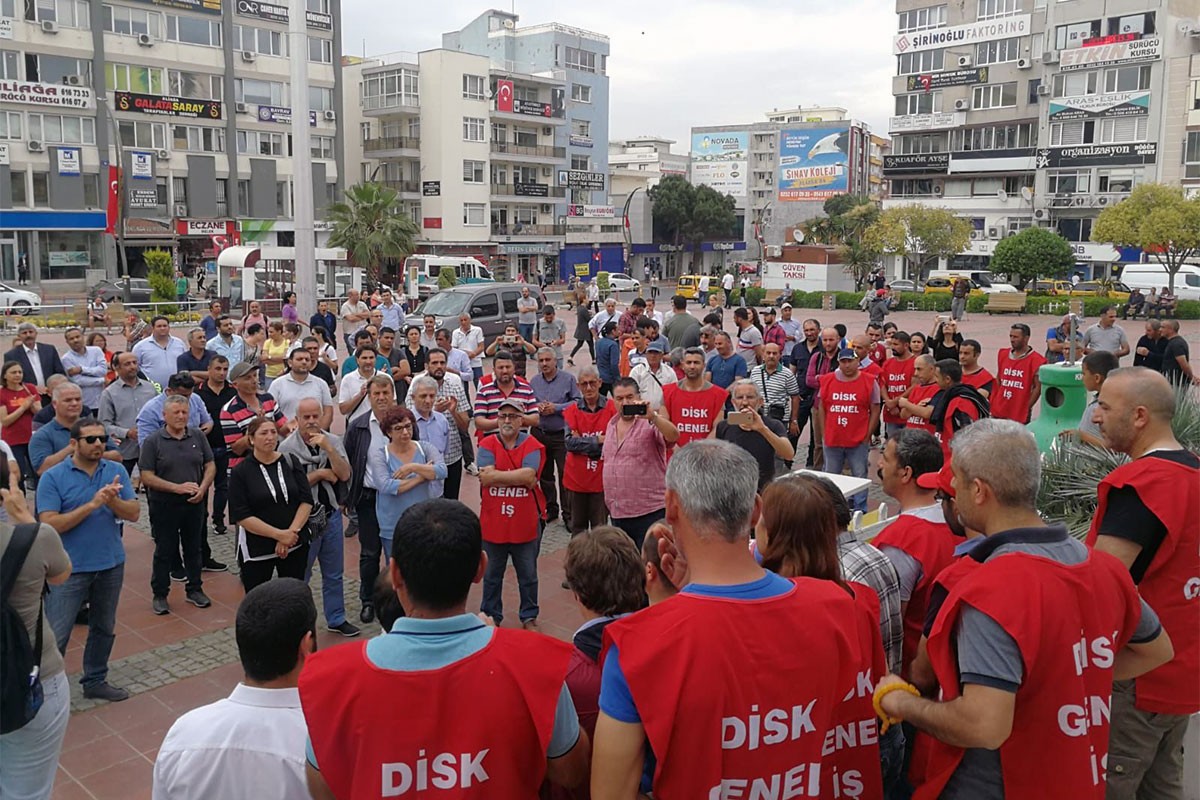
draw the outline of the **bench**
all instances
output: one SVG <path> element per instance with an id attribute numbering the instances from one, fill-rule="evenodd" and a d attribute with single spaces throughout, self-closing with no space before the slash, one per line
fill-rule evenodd
<path id="1" fill-rule="evenodd" d="M 1026 302 L 1026 295 L 1023 291 L 1014 293 L 989 293 L 984 310 L 989 314 L 1010 312 L 1021 313 L 1025 310 Z"/>

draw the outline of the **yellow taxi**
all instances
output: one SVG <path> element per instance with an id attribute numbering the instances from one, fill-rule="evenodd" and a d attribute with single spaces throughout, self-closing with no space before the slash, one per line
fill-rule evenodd
<path id="1" fill-rule="evenodd" d="M 965 276 L 958 276 L 953 275 L 945 277 L 932 277 L 926 281 L 924 289 L 924 294 L 951 294 L 953 285 L 960 277 L 965 277 L 970 285 L 970 296 L 983 296 L 985 293 L 976 282 Z"/>
<path id="2" fill-rule="evenodd" d="M 699 300 L 699 295 L 700 275 L 689 274 L 680 276 L 677 281 L 676 290 L 676 294 L 680 295 L 688 299 L 692 299 Z"/>
<path id="3" fill-rule="evenodd" d="M 1130 288 L 1119 281 L 1112 281 L 1107 287 L 1098 281 L 1083 281 L 1070 287 L 1070 296 L 1077 297 L 1104 297 L 1115 302 L 1123 303 L 1128 301 L 1130 294 Z"/>
<path id="4" fill-rule="evenodd" d="M 1067 295 L 1071 294 L 1072 285 L 1069 281 L 1063 280 L 1038 280 L 1034 286 L 1033 291 L 1040 293 L 1052 295 Z"/>

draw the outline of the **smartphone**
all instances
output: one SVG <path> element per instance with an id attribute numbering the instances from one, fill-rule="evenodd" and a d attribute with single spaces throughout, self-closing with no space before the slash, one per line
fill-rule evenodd
<path id="1" fill-rule="evenodd" d="M 950 316 L 946 315 L 937 315 L 937 323 L 945 323 L 950 321 Z"/>
<path id="2" fill-rule="evenodd" d="M 648 403 L 637 403 L 635 404 L 625 404 L 622 410 L 622 415 L 629 417 L 640 416 L 645 415 L 648 409 Z"/>
<path id="3" fill-rule="evenodd" d="M 504 344 L 515 344 L 517 340 L 517 337 L 509 335 L 505 335 L 504 338 Z"/>
<path id="4" fill-rule="evenodd" d="M 731 425 L 751 425 L 755 416 L 754 412 L 744 411 L 734 411 L 728 413 L 726 417 L 726 422 Z"/>

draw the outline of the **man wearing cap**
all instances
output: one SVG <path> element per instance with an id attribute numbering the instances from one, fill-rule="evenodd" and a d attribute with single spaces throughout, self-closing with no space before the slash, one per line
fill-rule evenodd
<path id="1" fill-rule="evenodd" d="M 764 345 L 771 343 L 778 344 L 781 353 L 785 351 L 788 339 L 787 333 L 784 329 L 776 320 L 776 310 L 772 307 L 768 307 L 763 310 L 762 315 L 763 326 L 762 335 Z"/>
<path id="2" fill-rule="evenodd" d="M 480 443 L 477 458 L 481 491 L 480 518 L 487 563 L 483 578 L 481 610 L 499 626 L 503 618 L 502 586 L 508 560 L 512 559 L 517 578 L 520 601 L 519 617 L 523 628 L 537 630 L 537 618 L 539 614 L 537 556 L 546 500 L 538 483 L 546 458 L 545 447 L 522 429 L 526 414 L 526 404 L 515 396 L 506 396 L 499 401 L 496 412 L 496 435 L 484 438 Z"/>
<path id="3" fill-rule="evenodd" d="M 550 348 L 555 356 L 558 370 L 563 368 L 562 344 L 566 341 L 566 324 L 561 320 L 556 318 L 555 309 L 553 305 L 547 303 L 543 309 L 543 316 L 538 325 L 533 344 L 539 348 Z"/>
<path id="4" fill-rule="evenodd" d="M 877 289 L 868 304 L 869 322 L 882 324 L 885 317 L 889 312 L 890 299 L 888 298 L 886 289 Z"/>
<path id="5" fill-rule="evenodd" d="M 664 348 L 660 341 L 652 341 L 646 346 L 645 360 L 636 364 L 631 368 L 629 377 L 637 382 L 642 399 L 649 403 L 653 411 L 662 408 L 665 387 L 676 384 L 677 377 L 673 368 L 663 360 Z"/>
<path id="6" fill-rule="evenodd" d="M 4 361 L 15 361 L 22 366 L 25 382 L 34 384 L 44 399 L 48 399 L 46 387 L 46 380 L 53 374 L 66 374 L 57 350 L 51 345 L 37 342 L 38 328 L 31 322 L 22 322 L 17 329 L 17 337 L 20 343 L 4 354 Z"/>
<path id="7" fill-rule="evenodd" d="M 802 324 L 797 320 L 793 319 L 793 307 L 790 302 L 784 302 L 780 307 L 780 319 L 778 324 L 785 334 L 785 342 L 782 348 L 784 366 L 790 366 L 790 355 L 792 350 L 801 340 L 803 333 Z"/>
<path id="8" fill-rule="evenodd" d="M 203 402 L 194 392 L 195 382 L 190 373 L 182 372 L 170 376 L 163 394 L 157 395 L 146 402 L 138 413 L 136 424 L 139 442 L 144 442 L 154 433 L 164 426 L 163 404 L 167 396 L 182 395 L 188 399 L 189 405 L 188 426 L 198 428 L 206 434 L 213 429 L 214 422 Z"/>
<path id="9" fill-rule="evenodd" d="M 229 372 L 229 381 L 238 392 L 222 409 L 219 421 L 230 456 L 229 463 L 230 469 L 238 465 L 251 449 L 250 441 L 245 432 L 252 420 L 257 416 L 272 418 L 281 438 L 287 436 L 291 429 L 287 418 L 278 408 L 272 394 L 258 392 L 258 368 L 243 361 L 235 366 Z"/>
<path id="10" fill-rule="evenodd" d="M 837 475 L 842 474 L 843 468 L 848 466 L 852 476 L 866 479 L 870 432 L 878 423 L 880 411 L 879 384 L 861 371 L 857 354 L 852 349 L 844 348 L 838 353 L 838 370 L 822 375 L 819 382 L 818 401 L 822 412 L 824 471 Z M 852 506 L 865 512 L 867 504 L 867 491 L 863 490 L 850 498 Z"/>

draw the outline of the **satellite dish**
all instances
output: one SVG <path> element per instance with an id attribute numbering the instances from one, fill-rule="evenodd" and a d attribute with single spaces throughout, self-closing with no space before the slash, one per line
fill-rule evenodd
<path id="1" fill-rule="evenodd" d="M 803 243 L 804 239 L 804 234 L 802 230 L 798 228 L 794 228 L 792 236 L 793 236 L 793 241 L 798 244 Z"/>
<path id="2" fill-rule="evenodd" d="M 1008 196 L 1007 192 L 1002 189 L 997 191 L 997 196 L 999 200 L 1004 201 L 1008 200 Z"/>
<path id="3" fill-rule="evenodd" d="M 1027 186 L 1023 186 L 1021 189 L 1021 196 L 1024 201 L 1028 202 L 1032 201 L 1034 194 L 1033 189 Z"/>

